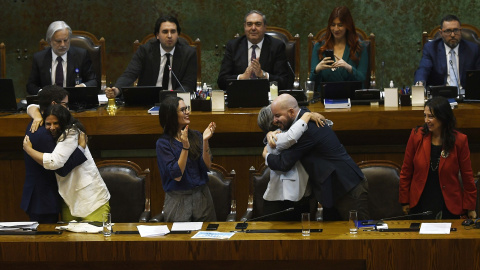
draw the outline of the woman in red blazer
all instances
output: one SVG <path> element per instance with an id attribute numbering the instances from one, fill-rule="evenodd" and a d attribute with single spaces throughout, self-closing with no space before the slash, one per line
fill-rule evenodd
<path id="1" fill-rule="evenodd" d="M 476 204 L 476 192 L 472 171 L 467 136 L 455 130 L 456 120 L 448 100 L 442 97 L 436 97 L 426 102 L 424 112 L 425 124 L 421 127 L 413 128 L 407 146 L 400 176 L 399 199 L 403 206 L 404 214 L 414 214 L 432 210 L 432 215 L 423 215 L 423 219 L 450 219 L 459 218 L 467 213 L 469 218 L 476 218 L 475 208 Z M 463 185 L 463 189 L 459 176 L 460 172 Z"/>

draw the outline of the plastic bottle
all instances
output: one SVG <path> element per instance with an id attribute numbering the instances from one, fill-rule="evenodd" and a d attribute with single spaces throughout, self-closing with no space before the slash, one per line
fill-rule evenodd
<path id="1" fill-rule="evenodd" d="M 75 81 L 75 85 L 78 85 L 82 83 L 82 78 L 80 77 L 79 70 L 77 67 L 75 70 L 76 76 Z"/>
<path id="2" fill-rule="evenodd" d="M 323 206 L 319 203 L 318 202 L 317 210 L 315 218 L 315 220 L 320 222 L 323 221 Z"/>

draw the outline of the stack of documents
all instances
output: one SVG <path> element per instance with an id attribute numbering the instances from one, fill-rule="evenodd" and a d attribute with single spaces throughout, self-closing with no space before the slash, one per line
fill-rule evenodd
<path id="1" fill-rule="evenodd" d="M 157 106 L 153 106 L 155 107 L 150 108 L 148 111 L 149 114 L 154 115 L 159 115 L 159 108 L 161 107 Z"/>
<path id="2" fill-rule="evenodd" d="M 203 222 L 174 222 L 172 226 L 172 231 L 194 231 L 199 230 L 202 228 Z"/>
<path id="3" fill-rule="evenodd" d="M 39 224 L 35 221 L 33 222 L 0 222 L 0 231 L 23 230 L 36 230 Z"/>
<path id="4" fill-rule="evenodd" d="M 351 105 L 350 98 L 346 99 L 324 99 L 324 105 L 326 109 L 345 108 L 351 108 Z"/>
<path id="5" fill-rule="evenodd" d="M 150 226 L 146 225 L 138 225 L 137 228 L 139 232 L 141 237 L 147 237 L 164 236 L 164 235 L 169 233 L 170 232 L 167 226 L 167 225 Z"/>

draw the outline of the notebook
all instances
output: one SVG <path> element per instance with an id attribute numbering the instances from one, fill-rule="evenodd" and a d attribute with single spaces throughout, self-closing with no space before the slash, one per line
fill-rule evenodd
<path id="1" fill-rule="evenodd" d="M 342 81 L 340 82 L 322 82 L 321 85 L 322 97 L 325 99 L 354 99 L 355 95 L 355 90 L 362 89 L 362 81 Z"/>
<path id="2" fill-rule="evenodd" d="M 464 101 L 468 102 L 469 101 L 480 101 L 480 70 L 471 70 L 466 72 L 465 94 Z"/>
<path id="3" fill-rule="evenodd" d="M 136 87 L 123 87 L 122 90 L 125 106 L 139 106 L 150 107 L 154 105 L 159 102 L 160 92 L 163 88 L 159 86 L 138 86 Z"/>
<path id="4" fill-rule="evenodd" d="M 269 105 L 268 93 L 269 91 L 269 81 L 266 79 L 252 79 L 248 80 L 227 80 L 227 103 L 228 108 L 248 108 L 261 107 Z"/>
<path id="5" fill-rule="evenodd" d="M 81 111 L 95 108 L 99 106 L 98 96 L 99 88 L 95 86 L 89 86 L 85 87 L 64 87 L 70 93 L 68 98 L 69 102 L 69 109 L 75 111 Z"/>
<path id="6" fill-rule="evenodd" d="M 17 110 L 17 104 L 16 100 L 14 87 L 12 79 L 0 79 L 0 112 L 16 112 Z"/>

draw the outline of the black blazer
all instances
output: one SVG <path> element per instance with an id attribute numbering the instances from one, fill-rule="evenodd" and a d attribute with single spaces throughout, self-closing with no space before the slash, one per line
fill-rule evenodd
<path id="1" fill-rule="evenodd" d="M 75 69 L 79 69 L 82 82 L 87 86 L 97 86 L 96 76 L 93 70 L 91 60 L 88 52 L 84 49 L 72 46 L 71 46 L 67 53 L 67 67 L 66 86 L 71 87 L 75 86 L 75 80 L 76 76 Z M 50 47 L 34 54 L 32 67 L 29 79 L 27 85 L 27 92 L 32 95 L 36 95 L 41 88 L 48 85 L 52 85 L 51 75 L 52 63 L 52 51 Z"/>
<path id="2" fill-rule="evenodd" d="M 157 82 L 160 69 L 160 43 L 157 39 L 153 39 L 138 48 L 124 73 L 117 79 L 115 86 L 120 88 L 132 85 L 138 77 L 138 86 L 155 86 Z M 172 69 L 178 79 L 186 90 L 191 92 L 196 89 L 197 71 L 197 61 L 196 50 L 190 46 L 177 41 L 173 57 Z M 172 74 L 172 86 L 174 90 L 182 90 L 181 86 L 180 86 Z"/>
<path id="3" fill-rule="evenodd" d="M 314 122 L 309 122 L 307 129 L 297 143 L 290 148 L 282 151 L 279 155 L 268 155 L 267 164 L 272 170 L 286 171 L 290 170 L 299 159 L 309 175 L 309 180 L 312 186 L 316 199 L 326 207 L 332 207 L 334 202 L 342 197 L 363 180 L 364 176 L 360 169 L 348 154 L 331 128 L 327 126 L 318 128 Z M 305 112 L 302 108 L 299 117 Z"/>
<path id="4" fill-rule="evenodd" d="M 292 89 L 293 81 L 289 75 L 285 50 L 285 45 L 283 42 L 268 35 L 265 35 L 260 55 L 260 63 L 263 70 L 269 73 L 269 81 L 277 81 L 280 89 Z M 248 65 L 248 45 L 246 36 L 244 36 L 231 40 L 227 43 L 225 54 L 223 58 L 219 75 L 217 81 L 219 88 L 226 91 L 227 85 L 227 79 L 236 79 L 238 75 L 244 73 Z"/>

